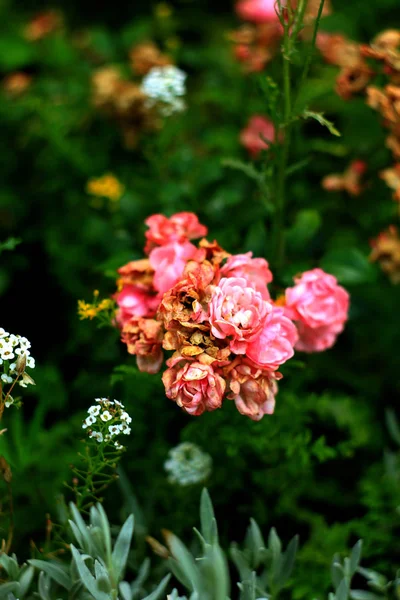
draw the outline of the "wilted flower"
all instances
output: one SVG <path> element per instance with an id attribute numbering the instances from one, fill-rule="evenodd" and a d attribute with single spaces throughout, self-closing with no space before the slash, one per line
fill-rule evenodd
<path id="1" fill-rule="evenodd" d="M 214 369 L 212 365 L 204 364 L 197 361 L 192 362 L 179 360 L 176 364 L 174 359 L 170 359 L 166 364 L 171 366 L 163 373 L 162 379 L 164 384 L 167 397 L 174 401 L 184 410 L 195 417 L 206 411 L 212 411 L 221 407 L 226 385 L 225 380 Z"/>
<path id="2" fill-rule="evenodd" d="M 131 49 L 129 55 L 131 63 L 132 69 L 137 74 L 142 76 L 147 74 L 153 67 L 163 67 L 172 64 L 172 60 L 166 55 L 161 52 L 153 42 L 149 41 L 150 42 L 145 42 L 136 46 Z"/>
<path id="3" fill-rule="evenodd" d="M 390 280 L 394 284 L 400 284 L 400 239 L 397 227 L 392 225 L 385 231 L 381 232 L 377 238 L 371 241 L 372 251 L 370 255 L 370 261 L 379 263 L 383 272 L 387 274 Z"/>
<path id="4" fill-rule="evenodd" d="M 53 10 L 49 10 L 38 14 L 25 26 L 24 33 L 25 38 L 30 41 L 37 41 L 46 37 L 61 27 L 62 21 L 61 15 L 57 12 Z"/>
<path id="5" fill-rule="evenodd" d="M 143 79 L 141 89 L 149 100 L 149 106 L 159 105 L 161 111 L 165 116 L 169 116 L 174 113 L 181 112 L 186 108 L 182 98 L 186 94 L 185 82 L 187 75 L 183 71 L 172 65 L 168 65 L 161 67 L 153 67 Z"/>
<path id="6" fill-rule="evenodd" d="M 2 88 L 9 96 L 16 97 L 21 95 L 28 90 L 32 82 L 32 77 L 24 72 L 15 72 L 11 73 L 4 78 L 2 82 Z"/>
<path id="7" fill-rule="evenodd" d="M 396 163 L 393 167 L 381 171 L 380 176 L 390 188 L 394 191 L 393 195 L 393 199 L 400 202 L 400 163 Z"/>
<path id="8" fill-rule="evenodd" d="M 210 455 L 206 453 L 198 446 L 189 442 L 185 442 L 171 449 L 168 454 L 168 460 L 164 463 L 164 467 L 168 474 L 168 481 L 173 484 L 184 486 L 191 485 L 203 482 L 210 476 L 212 468 L 212 459 Z"/>
<path id="9" fill-rule="evenodd" d="M 343 174 L 332 174 L 325 177 L 322 181 L 322 187 L 328 191 L 346 191 L 349 195 L 356 196 L 360 195 L 364 188 L 364 187 L 361 183 L 361 179 L 367 168 L 367 166 L 365 162 L 361 160 L 353 160 Z"/>
<path id="10" fill-rule="evenodd" d="M 137 356 L 137 364 L 140 371 L 154 374 L 160 370 L 164 358 L 162 349 L 163 331 L 161 322 L 154 319 L 146 318 L 141 318 L 137 316 L 124 323 L 122 330 L 122 340 L 127 346 L 128 352 Z"/>

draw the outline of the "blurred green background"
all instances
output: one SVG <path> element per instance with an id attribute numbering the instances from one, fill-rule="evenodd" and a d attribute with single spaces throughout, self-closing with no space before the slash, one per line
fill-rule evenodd
<path id="1" fill-rule="evenodd" d="M 95 397 L 110 395 L 123 401 L 133 418 L 133 431 L 122 466 L 141 507 L 148 532 L 156 536 L 162 526 L 184 535 L 196 521 L 200 487 L 181 489 L 168 484 L 163 467 L 169 448 L 184 440 L 197 443 L 212 455 L 214 468 L 208 484 L 224 541 L 242 539 L 250 515 L 264 528 L 275 525 L 285 542 L 298 532 L 303 543 L 293 598 L 309 598 L 327 588 L 326 568 L 334 552 L 347 549 L 358 537 L 364 537 L 366 564 L 389 570 L 400 560 L 400 471 L 398 447 L 387 431 L 384 411 L 397 408 L 399 396 L 399 318 L 400 286 L 394 287 L 375 265 L 368 263 L 369 241 L 396 219 L 391 193 L 376 173 L 392 163 L 379 118 L 360 98 L 345 102 L 334 94 L 336 68 L 315 57 L 306 102 L 332 119 L 343 135 L 335 139 L 315 122 L 306 124 L 294 138 L 291 151 L 294 160 L 308 159 L 306 167 L 289 178 L 286 216 L 288 253 L 284 271 L 276 275 L 280 285 L 290 285 L 294 273 L 318 265 L 335 274 L 351 294 L 351 319 L 335 347 L 326 353 L 304 357 L 284 368 L 275 415 L 255 423 L 239 415 L 228 401 L 222 410 L 191 419 L 166 398 L 159 377 L 138 373 L 113 329 L 100 329 L 77 317 L 77 299 L 90 300 L 96 287 L 104 297 L 115 291 L 115 268 L 142 255 L 146 216 L 159 212 L 194 211 L 221 245 L 231 252 L 250 251 L 268 259 L 271 247 L 267 220 L 257 185 L 243 173 L 223 165 L 226 158 L 249 160 L 238 138 L 250 115 L 266 113 L 260 74 L 246 76 L 234 58 L 228 33 L 239 25 L 231 1 L 176 0 L 163 15 L 158 3 L 37 2 L 28 0 L 22 4 L 0 1 L 0 70 L 3 78 L 17 71 L 33 77 L 28 91 L 17 96 L 1 91 L 0 110 L 0 241 L 13 237 L 22 241 L 14 250 L 0 253 L 0 288 L 3 328 L 29 338 L 37 365 L 33 374 L 37 384 L 26 396 L 22 411 L 7 411 L 3 420 L 9 434 L 0 438 L 0 452 L 7 456 L 13 468 L 16 518 L 16 547 L 21 557 L 28 553 L 27 541 L 42 539 L 46 512 L 56 516 L 56 499 L 81 443 L 83 415 Z M 188 75 L 187 112 L 167 120 L 161 132 L 144 135 L 135 150 L 126 150 L 117 124 L 92 108 L 90 80 L 95 69 L 112 63 L 129 75 L 129 49 L 145 40 L 154 40 Z M 333 14 L 322 21 L 322 28 L 365 42 L 384 29 L 400 23 L 399 0 L 333 1 Z M 323 191 L 320 179 L 333 172 L 342 172 L 355 157 L 368 163 L 367 186 L 360 198 Z M 126 187 L 120 202 L 96 204 L 86 190 L 87 181 L 111 172 Z M 34 43 L 23 38 L 24 27 L 39 12 L 51 8 L 61 12 L 63 23 L 57 31 Z M 107 508 L 116 521 L 125 511 L 124 496 L 116 483 L 107 496 Z M 265 71 L 280 83 L 280 56 Z M 8 524 L 0 519 L 0 538 Z"/>

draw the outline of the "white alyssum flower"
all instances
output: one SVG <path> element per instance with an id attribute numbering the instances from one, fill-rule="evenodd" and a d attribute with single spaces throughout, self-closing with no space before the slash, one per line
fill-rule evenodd
<path id="1" fill-rule="evenodd" d="M 34 380 L 26 373 L 25 368 L 35 368 L 35 360 L 30 354 L 30 350 L 31 344 L 27 338 L 20 335 L 7 332 L 4 328 L 0 328 L 0 351 L 1 381 L 6 384 L 12 385 L 17 378 L 18 384 L 22 387 L 26 387 L 30 384 L 34 384 Z M 6 391 L 3 391 L 6 407 L 12 404 L 14 400 L 9 398 Z"/>
<path id="2" fill-rule="evenodd" d="M 125 447 L 118 441 L 114 440 L 115 437 L 122 434 L 127 435 L 132 431 L 128 425 L 133 420 L 124 409 L 124 405 L 120 402 L 116 400 L 112 401 L 107 398 L 95 398 L 96 404 L 88 408 L 88 417 L 83 421 L 82 428 L 88 430 L 88 436 L 100 443 L 104 442 L 107 443 L 111 442 L 116 450 L 121 450 Z"/>
<path id="3" fill-rule="evenodd" d="M 177 484 L 181 486 L 185 486 L 200 483 L 207 479 L 211 473 L 212 467 L 212 459 L 210 455 L 206 453 L 197 445 L 186 441 L 171 449 L 168 454 L 168 460 L 164 463 L 164 467 L 168 474 L 168 480 L 170 483 Z"/>
<path id="4" fill-rule="evenodd" d="M 186 73 L 173 65 L 169 65 L 161 67 L 153 67 L 143 79 L 141 88 L 143 92 L 149 99 L 149 107 L 159 104 L 160 112 L 165 116 L 169 116 L 174 113 L 181 112 L 185 109 L 185 104 L 182 98 L 186 92 L 185 81 L 187 77 Z"/>

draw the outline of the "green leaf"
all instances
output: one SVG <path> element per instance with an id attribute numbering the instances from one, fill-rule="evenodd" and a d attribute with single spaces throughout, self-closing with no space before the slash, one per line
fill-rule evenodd
<path id="1" fill-rule="evenodd" d="M 52 563 L 47 561 L 34 559 L 27 561 L 34 567 L 45 573 L 52 579 L 62 587 L 69 591 L 72 586 L 72 583 L 67 573 L 62 565 Z"/>
<path id="2" fill-rule="evenodd" d="M 124 524 L 120 531 L 114 546 L 112 554 L 112 561 L 114 576 L 117 582 L 120 580 L 124 571 L 130 548 L 134 527 L 134 519 L 133 515 L 130 515 Z"/>
<path id="3" fill-rule="evenodd" d="M 388 408 L 385 412 L 386 425 L 393 440 L 400 446 L 400 429 L 397 418 L 395 413 L 392 409 Z"/>
<path id="4" fill-rule="evenodd" d="M 340 584 L 336 591 L 336 600 L 348 600 L 349 588 L 347 582 L 343 579 Z"/>
<path id="5" fill-rule="evenodd" d="M 262 174 L 255 168 L 253 164 L 249 163 L 245 163 L 237 159 L 229 158 L 225 158 L 227 159 L 222 159 L 221 164 L 225 167 L 240 171 L 242 172 L 250 178 L 260 183 L 262 179 Z"/>
<path id="6" fill-rule="evenodd" d="M 218 544 L 218 535 L 212 502 L 208 492 L 206 489 L 203 489 L 201 496 L 200 509 L 201 533 L 203 537 L 208 544 Z"/>
<path id="7" fill-rule="evenodd" d="M 265 543 L 262 535 L 258 525 L 254 519 L 251 519 L 250 522 L 249 535 L 249 539 L 251 546 L 252 555 L 253 559 L 252 566 L 255 570 L 260 564 L 262 559 L 263 553 L 265 553 Z"/>
<path id="8" fill-rule="evenodd" d="M 95 578 L 91 573 L 84 562 L 84 561 L 79 552 L 72 544 L 71 547 L 71 551 L 81 579 L 83 584 L 90 593 L 94 596 L 95 600 L 109 600 L 109 594 L 102 591 L 98 589 Z"/>
<path id="9" fill-rule="evenodd" d="M 158 600 L 162 598 L 168 583 L 170 579 L 170 575 L 167 575 L 160 583 L 156 589 L 150 594 L 144 598 L 142 599 L 145 600 Z"/>
<path id="10" fill-rule="evenodd" d="M 362 590 L 352 590 L 350 593 L 350 598 L 353 600 L 383 600 L 381 596 L 379 596 L 371 592 Z"/>
<path id="11" fill-rule="evenodd" d="M 0 254 L 4 251 L 11 251 L 15 249 L 15 248 L 23 241 L 19 238 L 10 237 L 3 242 L 0 242 Z"/>
<path id="12" fill-rule="evenodd" d="M 367 257 L 361 251 L 356 248 L 342 248 L 329 251 L 321 261 L 321 268 L 337 277 L 339 282 L 346 285 L 355 285 L 373 282 L 376 278 L 376 273 L 373 267 L 369 262 Z"/>
<path id="13" fill-rule="evenodd" d="M 181 540 L 171 532 L 168 531 L 164 533 L 167 544 L 173 556 L 181 567 L 184 574 L 190 582 L 192 590 L 200 593 L 201 585 L 201 580 L 199 571 L 193 557 Z"/>
<path id="14" fill-rule="evenodd" d="M 303 118 L 308 119 L 310 118 L 315 120 L 323 126 L 327 128 L 332 135 L 340 137 L 341 133 L 337 130 L 333 123 L 324 117 L 323 113 L 319 113 L 311 111 L 305 110 L 302 115 Z"/>
<path id="15" fill-rule="evenodd" d="M 42 570 L 39 574 L 38 583 L 38 590 L 41 600 L 52 600 L 51 595 L 50 597 L 51 584 L 51 580 Z"/>
<path id="16" fill-rule="evenodd" d="M 299 536 L 295 536 L 288 545 L 283 557 L 282 561 L 279 575 L 277 583 L 280 589 L 284 586 L 290 577 L 292 573 L 296 558 L 299 540 Z"/>
<path id="17" fill-rule="evenodd" d="M 286 235 L 288 245 L 294 250 L 304 249 L 320 228 L 322 223 L 321 216 L 317 210 L 309 209 L 299 210 L 294 223 L 287 232 Z"/>
<path id="18" fill-rule="evenodd" d="M 350 574 L 352 577 L 355 573 L 359 564 L 361 558 L 362 548 L 362 544 L 363 544 L 362 540 L 358 540 L 358 541 L 354 546 L 351 553 L 350 558 Z"/>

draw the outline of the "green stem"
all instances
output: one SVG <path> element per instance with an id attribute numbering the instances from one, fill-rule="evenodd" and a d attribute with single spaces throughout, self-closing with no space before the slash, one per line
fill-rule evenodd
<path id="1" fill-rule="evenodd" d="M 281 267 L 284 261 L 285 251 L 284 220 L 285 201 L 286 191 L 286 173 L 288 161 L 291 135 L 291 114 L 292 110 L 291 95 L 291 72 L 290 57 L 291 43 L 289 32 L 289 26 L 285 23 L 284 30 L 283 53 L 283 75 L 284 97 L 283 130 L 284 138 L 282 144 L 278 173 L 278 177 L 276 201 L 276 211 L 274 223 L 275 235 L 274 234 L 275 248 L 275 258 L 277 269 Z"/>
<path id="2" fill-rule="evenodd" d="M 301 91 L 303 86 L 306 81 L 313 56 L 316 42 L 317 34 L 324 6 L 325 0 L 321 0 L 317 16 L 314 23 L 313 38 L 312 36 L 311 45 L 309 51 L 307 55 L 303 71 L 300 80 L 296 102 L 297 104 L 298 97 Z"/>

